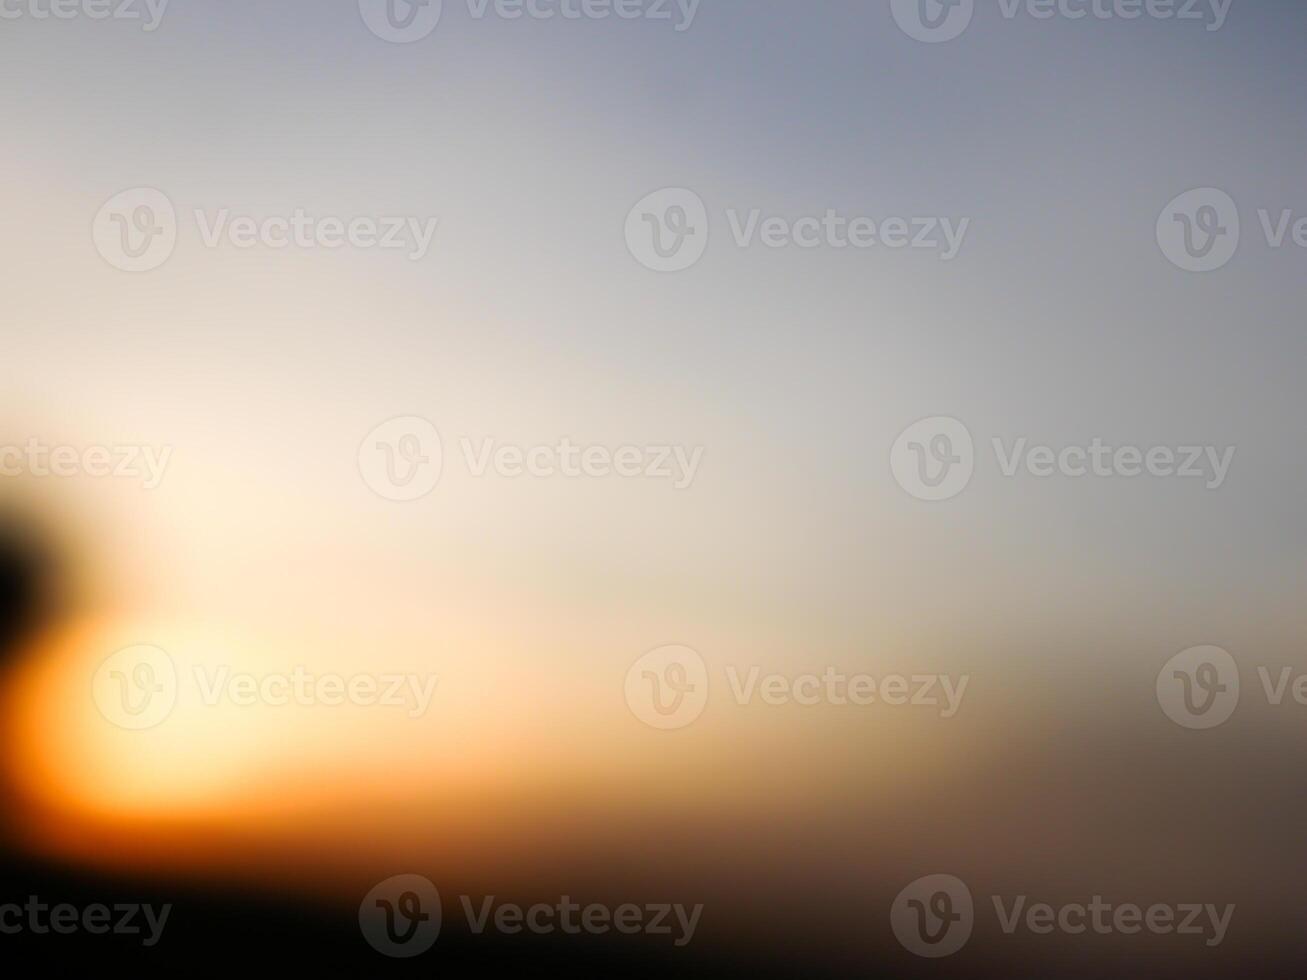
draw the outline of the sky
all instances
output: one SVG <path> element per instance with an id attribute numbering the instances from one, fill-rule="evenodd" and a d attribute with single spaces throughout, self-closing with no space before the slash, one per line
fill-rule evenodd
<path id="1" fill-rule="evenodd" d="M 982 0 L 960 37 L 925 44 L 900 29 L 889 3 L 702 0 L 692 19 L 508 19 L 448 0 L 431 35 L 400 45 L 376 36 L 354 2 L 173 0 L 152 32 L 135 21 L 38 18 L 24 0 L 1 25 L 0 269 L 0 444 L 171 447 L 164 479 L 5 478 L 6 504 L 58 527 L 72 554 L 68 613 L 34 649 L 12 693 L 21 705 L 16 778 L 32 809 L 29 846 L 95 863 L 108 840 L 140 866 L 290 881 L 324 839 L 344 846 L 316 874 L 348 899 L 397 862 L 464 884 L 497 877 L 528 893 L 562 866 L 616 889 L 619 875 L 720 895 L 722 937 L 767 914 L 806 916 L 859 955 L 844 926 L 864 913 L 842 899 L 943 869 L 1007 887 L 1102 888 L 1212 892 L 1255 905 L 1288 881 L 1240 815 L 1202 817 L 1200 786 L 1216 771 L 1233 799 L 1279 799 L 1273 759 L 1303 743 L 1292 705 L 1258 703 L 1256 665 L 1307 667 L 1303 652 L 1301 302 L 1303 247 L 1269 245 L 1258 214 L 1307 216 L 1301 3 L 1235 0 L 1217 31 L 1204 21 L 1050 16 Z M 431 711 L 203 706 L 188 687 L 167 725 L 148 733 L 113 731 L 81 696 L 86 678 L 111 651 L 142 642 L 165 648 L 181 667 L 436 674 Z M 967 674 L 970 686 L 955 718 L 909 708 L 735 704 L 724 671 L 757 666 L 765 673 Z M 1232 456 L 1218 487 L 1203 479 L 1005 475 L 1002 461 L 1020 439 L 1028 446 L 1207 447 Z M 426 251 L 204 243 L 217 216 L 264 218 L 307 215 L 437 222 Z M 581 446 L 698 450 L 691 478 L 477 475 L 477 446 L 556 447 L 565 438 Z M 1199 743 L 1159 712 L 1153 685 L 1167 658 L 1203 643 L 1231 651 L 1246 687 L 1240 714 Z M 897 217 L 965 227 L 958 249 L 738 245 L 733 230 L 756 218 Z M 642 654 L 675 643 L 698 651 L 713 685 L 703 717 L 676 733 L 643 726 L 623 697 L 624 677 Z M 974 474 L 952 499 L 925 502 L 896 480 L 891 453 L 909 425 L 940 417 L 961 421 L 975 443 Z M 1157 240 L 1167 204 L 1194 187 L 1223 190 L 1239 209 L 1239 250 L 1210 273 L 1179 269 Z M 158 268 L 126 273 L 103 255 L 97 215 L 125 189 L 162 191 L 176 212 L 176 248 Z M 439 485 L 407 504 L 374 492 L 359 456 L 382 423 L 416 416 L 440 433 Z M 637 201 L 671 187 L 701 200 L 706 250 L 689 269 L 657 272 L 623 231 Z M 1183 817 L 1216 836 L 1208 872 L 1165 877 L 1167 828 Z M 824 901 L 763 903 L 743 884 L 816 890 Z M 1293 933 L 1288 914 L 1263 909 L 1242 935 Z M 1270 876 L 1259 899 L 1233 869 L 1252 863 Z M 1271 836 L 1292 849 L 1293 801 Z"/>

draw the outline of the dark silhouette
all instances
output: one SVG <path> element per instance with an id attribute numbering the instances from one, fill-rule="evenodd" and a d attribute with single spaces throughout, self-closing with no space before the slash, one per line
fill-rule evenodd
<path id="1" fill-rule="evenodd" d="M 51 549 L 44 543 L 38 530 L 9 514 L 0 512 L 0 667 L 6 666 L 17 648 L 30 632 L 39 626 L 52 610 L 55 559 Z"/>

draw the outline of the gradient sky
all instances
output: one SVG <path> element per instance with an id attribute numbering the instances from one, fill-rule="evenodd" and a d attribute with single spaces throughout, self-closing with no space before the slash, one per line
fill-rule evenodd
<path id="1" fill-rule="evenodd" d="M 1302 3 L 1236 0 L 1222 31 L 1177 22 L 1005 19 L 986 1 L 962 38 L 926 46 L 899 32 L 885 3 L 704 0 L 689 31 L 663 23 L 476 20 L 452 0 L 432 37 L 408 46 L 385 44 L 367 31 L 353 2 L 173 1 L 157 33 L 119 22 L 0 20 L 1 266 L 0 439 L 173 445 L 172 471 L 157 492 L 108 481 L 58 486 L 42 505 L 94 516 L 85 558 L 98 584 L 87 615 L 112 635 L 144 623 L 244 638 L 237 659 L 437 669 L 448 701 L 422 752 L 454 771 L 460 747 L 526 797 L 611 792 L 624 805 L 662 801 L 719 832 L 736 811 L 863 836 L 822 806 L 889 793 L 906 824 L 930 781 L 886 745 L 908 745 L 927 773 L 976 773 L 1010 751 L 1083 724 L 1090 742 L 1158 724 L 1151 679 L 1173 652 L 1210 641 L 1259 661 L 1307 663 L 1301 646 L 1303 574 L 1303 248 L 1267 249 L 1255 209 L 1307 211 Z M 974 698 L 954 730 L 907 720 L 750 718 L 746 742 L 728 706 L 678 743 L 653 739 L 624 713 L 620 680 L 636 656 L 665 642 L 694 645 L 712 665 L 753 662 L 784 669 L 969 670 Z M 475 479 L 453 464 L 432 497 L 403 508 L 376 498 L 357 477 L 356 447 L 373 426 L 400 414 L 431 418 L 453 457 L 458 438 L 704 446 L 700 476 L 687 492 L 645 482 Z M 931 506 L 903 494 L 886 465 L 896 435 L 920 417 L 959 417 L 984 448 L 993 436 L 1047 444 L 1236 445 L 1230 479 L 1215 493 L 1189 481 L 1003 479 L 988 452 L 961 498 Z M 392 253 L 203 249 L 190 212 L 223 208 L 250 214 L 414 215 L 441 219 L 432 252 L 420 263 Z M 947 215 L 972 222 L 956 261 L 914 251 L 734 248 L 725 209 L 781 214 Z M 704 261 L 685 273 L 658 276 L 634 262 L 621 237 L 627 210 L 649 191 L 688 186 L 708 203 L 713 235 Z M 97 256 L 88 228 L 99 207 L 121 189 L 160 187 L 184 216 L 176 253 L 161 270 L 128 276 Z M 1242 210 L 1244 246 L 1218 274 L 1188 275 L 1166 262 L 1153 236 L 1158 213 L 1178 193 L 1205 185 L 1230 192 Z M 306 766 L 330 768 L 337 745 L 305 722 Z M 358 762 L 399 734 L 357 718 Z M 791 774 L 803 819 L 772 793 L 778 771 Z M 239 740 L 225 747 L 238 772 L 255 750 Z M 559 776 L 523 789 L 532 766 Z M 675 787 L 639 775 L 691 773 Z"/>

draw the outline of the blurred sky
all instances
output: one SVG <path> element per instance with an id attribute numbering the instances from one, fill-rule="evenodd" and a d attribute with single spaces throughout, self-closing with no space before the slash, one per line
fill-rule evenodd
<path id="1" fill-rule="evenodd" d="M 960 39 L 927 46 L 900 33 L 885 3 L 704 0 L 689 31 L 647 21 L 477 20 L 448 0 L 438 29 L 418 44 L 387 45 L 367 31 L 354 2 L 173 2 L 156 33 L 125 22 L 0 20 L 0 195 L 6 219 L 0 231 L 0 439 L 173 445 L 175 458 L 158 491 L 107 480 L 37 488 L 43 507 L 92 517 L 82 545 L 93 592 L 38 705 L 46 712 L 120 636 L 185 647 L 200 635 L 238 662 L 277 670 L 298 663 L 440 673 L 437 710 L 415 727 L 393 718 L 197 719 L 184 746 L 154 758 L 61 726 L 41 750 L 65 779 L 55 805 L 140 818 L 200 799 L 223 819 L 268 800 L 259 780 L 304 781 L 347 838 L 371 798 L 401 855 L 460 805 L 473 812 L 451 836 L 521 842 L 526 831 L 487 832 L 481 813 L 534 804 L 562 837 L 631 809 L 642 816 L 612 832 L 626 850 L 669 826 L 671 840 L 734 841 L 721 860 L 746 866 L 760 828 L 784 826 L 776 859 L 837 890 L 884 861 L 869 841 L 928 837 L 925 814 L 968 812 L 954 795 L 997 772 L 1034 794 L 1008 767 L 1065 737 L 1122 778 L 1102 794 L 1148 795 L 1158 758 L 1130 767 L 1119 731 L 1176 739 L 1153 701 L 1153 677 L 1171 654 L 1202 642 L 1301 667 L 1303 570 L 1302 249 L 1269 250 L 1257 236 L 1256 208 L 1307 210 L 1302 3 L 1237 0 L 1220 32 L 1183 22 L 1005 19 L 987 2 Z M 693 645 L 712 667 L 970 672 L 968 709 L 954 720 L 718 707 L 677 739 L 640 727 L 621 700 L 622 677 L 640 653 L 668 642 Z M 659 482 L 474 478 L 452 463 L 432 496 L 403 507 L 375 497 L 357 476 L 356 448 L 373 426 L 400 414 L 431 418 L 454 457 L 458 438 L 704 446 L 703 466 L 688 491 Z M 944 506 L 903 494 L 885 462 L 905 425 L 935 415 L 962 418 L 983 448 L 993 436 L 1037 442 L 1237 446 L 1230 479 L 1215 493 L 1192 481 L 1004 479 L 984 452 L 969 490 Z M 224 208 L 247 214 L 409 215 L 441 219 L 431 253 L 419 263 L 389 252 L 203 248 L 191 212 Z M 942 215 L 972 220 L 962 253 L 949 264 L 915 251 L 735 248 L 724 209 L 782 214 Z M 1176 194 L 1203 185 L 1223 188 L 1241 205 L 1245 245 L 1219 274 L 1189 275 L 1168 264 L 1153 238 L 1158 213 Z M 689 187 L 706 200 L 714 231 L 705 259 L 685 273 L 658 276 L 634 262 L 621 237 L 627 210 L 647 192 Z M 129 276 L 100 259 L 88 231 L 99 206 L 123 188 L 161 188 L 182 216 L 177 252 L 160 270 Z M 1143 830 L 1119 848 L 1125 874 L 1159 840 Z M 999 873 L 957 836 L 950 865 Z M 207 757 L 195 798 L 169 780 Z M 908 870 L 940 871 L 914 843 L 896 857 Z M 991 814 L 993 840 L 1013 831 L 1013 812 Z M 814 862 L 809 835 L 832 852 Z M 140 796 L 141 765 L 157 789 Z"/>

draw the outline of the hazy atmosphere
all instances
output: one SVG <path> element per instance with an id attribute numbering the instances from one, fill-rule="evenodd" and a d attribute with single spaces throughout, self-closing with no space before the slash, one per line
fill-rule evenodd
<path id="1" fill-rule="evenodd" d="M 0 941 L 59 971 L 116 962 L 139 975 L 219 973 L 260 959 L 348 977 L 564 969 L 579 975 L 1002 976 L 1209 976 L 1306 963 L 1300 751 L 1307 750 L 1303 456 L 1307 203 L 1306 5 L 1275 0 L 0 0 L 0 686 Z M 137 933 L 93 909 L 142 902 Z"/>

